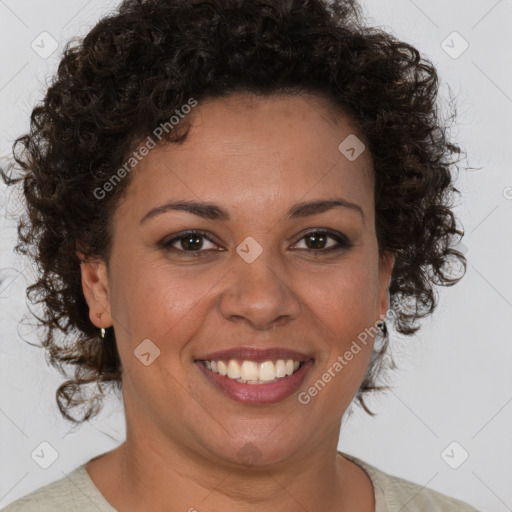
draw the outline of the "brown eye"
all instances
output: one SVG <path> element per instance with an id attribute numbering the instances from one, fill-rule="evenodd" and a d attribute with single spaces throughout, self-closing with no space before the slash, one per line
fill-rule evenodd
<path id="1" fill-rule="evenodd" d="M 303 240 L 305 241 L 305 249 L 310 249 L 311 251 L 328 252 L 348 248 L 352 246 L 346 237 L 340 233 L 323 230 L 317 230 L 315 231 L 311 231 L 301 238 L 299 242 Z M 334 240 L 335 243 L 328 244 L 329 239 Z M 304 248 L 299 247 L 300 249 Z"/>
<path id="2" fill-rule="evenodd" d="M 305 237 L 304 237 L 306 241 L 306 245 L 311 249 L 324 249 L 327 241 L 330 237 L 324 233 L 312 233 L 314 234 L 309 234 Z"/>
<path id="3" fill-rule="evenodd" d="M 178 241 L 181 245 L 184 250 L 198 250 L 202 248 L 203 244 L 203 237 L 200 235 L 190 234 L 192 235 L 187 235 L 179 237 Z"/>
<path id="4" fill-rule="evenodd" d="M 187 256 L 200 256 L 213 250 L 216 246 L 205 233 L 197 231 L 190 231 L 181 233 L 174 237 L 163 241 L 159 244 L 162 249 L 171 251 L 180 255 Z M 210 243 L 213 247 L 205 247 L 205 243 Z"/>

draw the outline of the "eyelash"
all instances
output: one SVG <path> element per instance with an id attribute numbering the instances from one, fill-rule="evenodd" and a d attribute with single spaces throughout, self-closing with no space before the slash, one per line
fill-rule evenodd
<path id="1" fill-rule="evenodd" d="M 172 247 L 172 244 L 180 241 L 180 239 L 190 235 L 198 235 L 204 238 L 211 243 L 215 243 L 205 232 L 198 230 L 189 230 L 178 234 L 169 240 L 164 240 L 159 243 L 160 248 L 165 250 L 174 252 L 184 257 L 202 257 L 205 253 L 220 252 L 214 249 L 209 249 L 205 250 L 201 249 L 196 251 L 189 251 Z M 354 246 L 348 240 L 343 234 L 326 229 L 312 229 L 303 234 L 301 238 L 295 243 L 299 242 L 308 236 L 315 234 L 328 235 L 328 237 L 334 239 L 339 245 L 325 249 L 297 249 L 300 250 L 305 250 L 314 254 L 325 254 L 348 249 Z"/>

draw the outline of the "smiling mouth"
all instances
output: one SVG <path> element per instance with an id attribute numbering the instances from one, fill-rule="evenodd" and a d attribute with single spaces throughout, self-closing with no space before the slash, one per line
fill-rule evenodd
<path id="1" fill-rule="evenodd" d="M 241 360 L 231 359 L 229 360 L 203 360 L 199 361 L 207 370 L 243 384 L 263 385 L 277 382 L 291 376 L 301 368 L 303 361 L 288 359 L 269 360 L 261 362 L 246 360 Z"/>

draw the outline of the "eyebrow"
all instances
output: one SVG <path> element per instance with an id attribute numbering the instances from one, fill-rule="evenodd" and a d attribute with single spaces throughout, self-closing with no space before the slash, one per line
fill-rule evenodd
<path id="1" fill-rule="evenodd" d="M 190 201 L 171 201 L 148 211 L 141 220 L 140 223 L 145 222 L 151 218 L 169 211 L 184 211 L 198 216 L 205 219 L 214 220 L 229 221 L 231 217 L 228 211 L 213 203 Z M 323 213 L 336 207 L 342 207 L 359 213 L 364 224 L 366 219 L 364 212 L 360 206 L 340 198 L 333 198 L 335 199 L 320 200 L 298 203 L 291 207 L 286 214 L 287 219 L 294 219 Z"/>

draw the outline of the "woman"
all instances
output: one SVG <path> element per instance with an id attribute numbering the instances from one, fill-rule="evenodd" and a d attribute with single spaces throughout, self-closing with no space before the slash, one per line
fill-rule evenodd
<path id="1" fill-rule="evenodd" d="M 214 1 L 126 0 L 115 13 L 99 22 L 81 42 L 67 48 L 43 103 L 33 110 L 31 131 L 14 144 L 20 174 L 4 177 L 10 184 L 23 183 L 28 215 L 21 223 L 19 252 L 33 254 L 42 272 L 29 293 L 45 305 L 46 347 L 54 366 L 74 365 L 76 374 L 56 391 L 62 415 L 79 424 L 100 411 L 102 385 L 115 384 L 122 390 L 127 429 L 126 441 L 115 449 L 92 459 L 65 477 L 9 505 L 5 510 L 298 511 L 475 511 L 470 505 L 384 472 L 337 449 L 342 416 L 355 397 L 366 410 L 364 395 L 375 390 L 388 340 L 387 318 L 402 335 L 418 331 L 417 320 L 430 314 L 436 306 L 433 284 L 451 285 L 460 280 L 445 271 L 455 257 L 465 266 L 465 257 L 453 248 L 462 235 L 449 204 L 455 192 L 451 170 L 460 149 L 449 142 L 436 110 L 437 73 L 414 48 L 381 31 L 365 28 L 355 2 L 218 0 Z M 100 394 L 87 397 L 84 387 L 98 382 Z"/>

